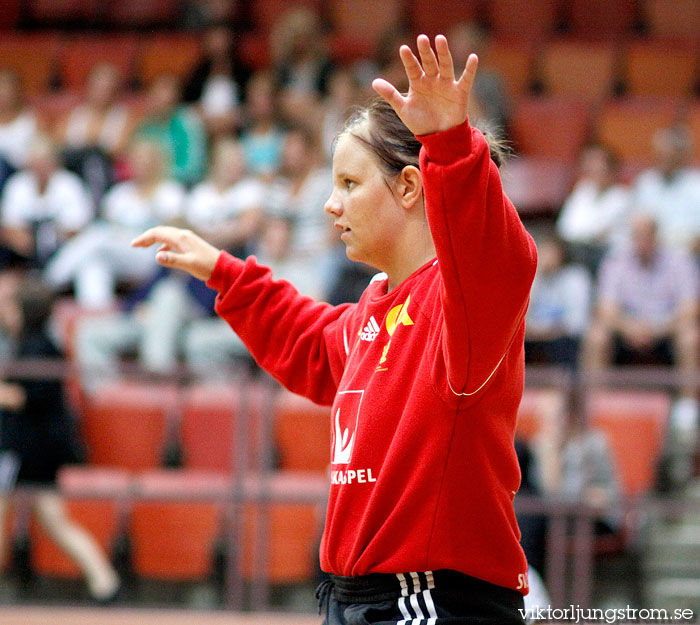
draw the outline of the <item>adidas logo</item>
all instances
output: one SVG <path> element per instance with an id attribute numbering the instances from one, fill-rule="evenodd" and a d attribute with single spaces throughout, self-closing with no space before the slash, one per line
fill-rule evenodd
<path id="1" fill-rule="evenodd" d="M 360 340 L 371 342 L 375 340 L 380 331 L 380 328 L 377 322 L 372 315 L 364 329 L 360 334 Z"/>

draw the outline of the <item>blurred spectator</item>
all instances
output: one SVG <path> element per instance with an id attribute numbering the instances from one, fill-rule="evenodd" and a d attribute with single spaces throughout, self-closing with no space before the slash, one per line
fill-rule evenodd
<path id="1" fill-rule="evenodd" d="M 24 104 L 20 80 L 16 72 L 3 68 L 0 72 L 0 192 L 8 177 L 17 170 L 24 168 L 27 164 L 30 147 L 33 143 L 37 133 L 37 122 L 34 114 Z"/>
<path id="2" fill-rule="evenodd" d="M 99 204 L 106 190 L 114 182 L 113 161 L 124 153 L 136 124 L 135 116 L 125 104 L 120 100 L 121 78 L 115 66 L 107 63 L 100 63 L 93 68 L 88 77 L 83 101 L 70 111 L 58 126 L 56 135 L 58 141 L 63 147 L 63 157 L 67 167 L 79 174 L 86 182 L 92 193 L 94 201 Z"/>
<path id="3" fill-rule="evenodd" d="M 62 168 L 60 164 L 56 147 L 48 137 L 38 136 L 29 147 L 27 168 L 12 175 L 8 180 L 3 190 L 0 222 L 3 229 L 2 235 L 3 241 L 13 252 L 39 266 L 43 266 L 49 257 L 71 236 L 82 229 L 93 218 L 93 209 L 89 195 L 81 179 L 76 175 Z"/>
<path id="4" fill-rule="evenodd" d="M 593 274 L 597 273 L 598 266 L 604 254 L 610 247 L 623 244 L 626 232 L 625 220 L 629 211 L 631 198 L 629 189 L 618 182 L 619 162 L 610 149 L 602 145 L 591 145 L 584 149 L 580 157 L 580 174 L 573 190 L 565 202 L 557 220 L 557 231 L 568 245 L 572 258 L 578 262 L 585 264 Z"/>
<path id="5" fill-rule="evenodd" d="M 275 26 L 271 35 L 271 56 L 275 73 L 275 80 L 280 90 L 279 94 L 282 114 L 285 119 L 294 122 L 299 122 L 308 118 L 310 111 L 316 108 L 321 97 L 326 95 L 328 88 L 328 82 L 333 66 L 326 54 L 323 35 L 317 14 L 311 9 L 301 7 L 288 10 Z"/>
<path id="6" fill-rule="evenodd" d="M 202 54 L 201 58 L 185 82 L 183 93 L 184 102 L 197 105 L 210 137 L 214 138 L 231 134 L 241 126 L 241 91 L 248 79 L 249 73 L 238 56 L 239 45 L 234 38 L 234 34 L 224 22 L 209 27 L 203 35 Z"/>
<path id="7" fill-rule="evenodd" d="M 130 248 L 130 241 L 138 234 L 155 225 L 171 222 L 182 217 L 185 192 L 179 182 L 166 177 L 167 159 L 160 142 L 149 139 L 135 140 L 128 157 L 133 174 L 132 180 L 117 184 L 105 195 L 102 217 L 65 245 L 47 266 L 45 275 L 47 282 L 57 289 L 64 288 L 74 281 L 76 296 L 80 304 L 88 308 L 106 308 L 113 305 L 117 280 L 127 280 L 136 284 L 142 284 L 150 279 L 159 268 L 150 250 Z"/>
<path id="8" fill-rule="evenodd" d="M 331 173 L 328 167 L 323 166 L 317 138 L 314 132 L 302 126 L 289 130 L 284 144 L 280 174 L 275 180 L 270 188 L 267 205 L 270 214 L 292 219 L 294 224 L 291 245 L 291 253 L 295 256 L 312 257 L 319 263 L 326 263 L 330 261 L 329 251 L 335 236 L 330 218 L 324 211 L 324 205 L 331 193 L 333 182 Z M 331 276 L 327 275 L 323 289 L 326 293 Z"/>
<path id="9" fill-rule="evenodd" d="M 239 256 L 244 256 L 257 232 L 263 204 L 265 188 L 257 179 L 247 176 L 246 170 L 245 157 L 240 143 L 232 139 L 221 139 L 214 146 L 209 178 L 193 188 L 188 197 L 185 215 L 186 222 L 208 241 L 217 247 Z"/>
<path id="10" fill-rule="evenodd" d="M 587 270 L 579 265 L 565 264 L 565 249 L 563 243 L 558 239 L 551 237 L 538 242 L 538 265 L 531 293 L 530 303 L 526 318 L 525 350 L 527 362 L 544 362 L 550 364 L 565 364 L 572 367 L 576 365 L 580 340 L 588 326 L 591 294 L 591 281 Z"/>
<path id="11" fill-rule="evenodd" d="M 184 0 L 181 22 L 184 28 L 199 31 L 214 23 L 226 23 L 236 30 L 240 30 L 247 25 L 243 9 L 247 7 L 238 0 Z"/>
<path id="12" fill-rule="evenodd" d="M 500 137 L 506 136 L 508 131 L 511 109 L 504 81 L 501 75 L 486 65 L 480 65 L 475 79 L 470 97 L 470 119 L 477 123 L 478 127 Z M 484 56 L 489 44 L 488 36 L 484 29 L 474 23 L 464 22 L 452 26 L 447 34 L 453 59 L 459 75 L 464 68 L 470 53 L 477 53 L 480 58 Z"/>
<path id="13" fill-rule="evenodd" d="M 543 427 L 534 444 L 540 476 L 540 484 L 544 494 L 561 497 L 573 503 L 580 503 L 603 509 L 601 517 L 595 522 L 595 532 L 598 536 L 620 532 L 623 516 L 620 505 L 622 490 L 610 449 L 603 433 L 587 425 L 583 399 L 579 391 L 572 391 L 563 419 L 566 425 L 562 430 L 551 431 Z"/>
<path id="14" fill-rule="evenodd" d="M 318 300 L 324 297 L 323 284 L 324 280 L 323 267 L 312 257 L 295 254 L 292 245 L 294 223 L 291 218 L 277 215 L 268 215 L 264 218 L 259 244 L 256 250 L 257 261 L 271 269 L 275 278 L 291 282 L 300 293 Z M 229 376 L 232 363 L 248 356 L 247 350 L 242 342 L 223 319 L 215 318 L 195 320 L 188 327 L 185 338 L 185 357 L 189 368 L 200 378 L 209 380 L 213 378 L 224 379 Z"/>
<path id="15" fill-rule="evenodd" d="M 170 174 L 184 185 L 191 185 L 202 179 L 206 166 L 206 135 L 203 123 L 194 108 L 180 105 L 181 86 L 177 77 L 170 75 L 162 75 L 154 81 L 148 92 L 148 112 L 137 132 L 138 136 L 159 140 L 169 156 Z"/>
<path id="16" fill-rule="evenodd" d="M 241 140 L 244 150 L 248 167 L 252 174 L 266 178 L 272 178 L 277 171 L 280 164 L 283 143 L 285 134 L 280 123 L 277 108 L 277 93 L 272 76 L 268 71 L 255 73 L 248 84 L 245 108 L 246 118 L 246 124 L 241 135 Z"/>
<path id="17" fill-rule="evenodd" d="M 634 199 L 636 208 L 653 216 L 658 224 L 660 241 L 665 245 L 677 249 L 683 249 L 697 253 L 700 249 L 700 171 L 689 167 L 692 150 L 692 141 L 688 129 L 684 127 L 672 127 L 657 130 L 653 139 L 655 166 L 641 173 L 634 184 Z"/>
<path id="18" fill-rule="evenodd" d="M 590 328 L 586 340 L 583 363 L 591 371 L 599 370 L 612 362 L 643 362 L 651 359 L 674 363 L 677 368 L 692 375 L 698 365 L 699 337 L 697 321 L 700 284 L 697 265 L 689 255 L 683 251 L 669 250 L 659 245 L 656 223 L 651 215 L 637 214 L 632 221 L 632 246 L 606 255 L 601 267 L 598 291 L 599 300 L 594 322 Z M 673 423 L 674 427 L 694 436 L 697 429 L 698 408 L 695 384 L 690 384 L 681 388 L 681 398 L 674 408 Z"/>
<path id="19" fill-rule="evenodd" d="M 71 520 L 55 487 L 57 470 L 64 465 L 78 462 L 80 455 L 78 438 L 74 421 L 65 404 L 63 386 L 61 380 L 21 379 L 7 379 L 0 382 L 0 459 L 2 482 L 0 486 L 0 527 L 4 527 L 10 504 L 10 495 L 16 482 L 34 488 L 31 498 L 37 520 L 52 539 L 80 568 L 87 581 L 89 592 L 94 599 L 103 601 L 111 599 L 116 595 L 120 583 L 116 572 L 92 536 Z M 35 278 L 31 277 L 18 284 L 13 298 L 3 302 L 3 322 L 12 328 L 17 358 L 59 358 L 61 355 L 47 334 L 46 326 L 51 310 L 51 292 Z M 0 563 L 4 560 L 7 549 L 6 532 L 0 532 Z"/>
<path id="20" fill-rule="evenodd" d="M 343 129 L 353 105 L 357 105 L 360 99 L 360 93 L 358 81 L 351 70 L 347 68 L 334 70 L 330 77 L 328 94 L 322 103 L 323 111 L 321 123 L 321 144 L 327 161 L 332 161 L 332 151 L 335 139 Z"/>
<path id="21" fill-rule="evenodd" d="M 414 39 L 412 31 L 404 28 L 392 29 L 380 38 L 376 58 L 376 67 L 365 67 L 362 72 L 364 80 L 370 83 L 375 77 L 380 76 L 394 85 L 400 92 L 404 93 L 408 91 L 408 82 L 403 64 L 398 53 L 400 45 L 411 45 Z"/>

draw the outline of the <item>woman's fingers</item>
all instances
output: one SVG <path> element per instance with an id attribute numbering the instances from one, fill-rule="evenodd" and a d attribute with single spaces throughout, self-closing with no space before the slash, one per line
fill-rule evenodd
<path id="1" fill-rule="evenodd" d="M 404 98 L 392 84 L 385 80 L 378 78 L 373 81 L 372 84 L 373 89 L 391 105 L 394 110 L 398 112 L 404 103 Z"/>
<path id="2" fill-rule="evenodd" d="M 146 231 L 134 239 L 131 243 L 131 247 L 149 247 L 155 243 L 160 243 L 175 246 L 176 244 L 176 238 L 179 232 L 179 229 L 167 226 L 157 226 Z"/>
<path id="3" fill-rule="evenodd" d="M 458 82 L 458 84 L 463 91 L 468 95 L 471 91 L 478 65 L 478 58 L 476 54 L 472 53 L 469 56 L 464 70 Z"/>
<path id="4" fill-rule="evenodd" d="M 446 37 L 443 35 L 437 35 L 435 39 L 435 48 L 437 55 L 440 77 L 452 80 L 454 80 L 455 75 L 454 70 L 454 65 L 447 41 Z"/>
<path id="5" fill-rule="evenodd" d="M 410 82 L 419 80 L 423 75 L 423 70 L 421 67 L 420 63 L 408 45 L 402 45 L 399 50 L 400 57 L 404 66 L 408 78 Z"/>
<path id="6" fill-rule="evenodd" d="M 438 75 L 439 71 L 438 62 L 434 52 L 430 44 L 430 39 L 425 35 L 419 35 L 417 39 L 417 45 L 420 56 L 423 71 L 426 76 L 433 77 Z"/>

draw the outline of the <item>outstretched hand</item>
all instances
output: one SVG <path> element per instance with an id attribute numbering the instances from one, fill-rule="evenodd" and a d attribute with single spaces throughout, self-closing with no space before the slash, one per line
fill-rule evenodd
<path id="1" fill-rule="evenodd" d="M 409 92 L 404 97 L 394 86 L 384 79 L 375 79 L 371 85 L 379 95 L 386 99 L 406 126 L 416 135 L 424 135 L 446 130 L 461 124 L 466 120 L 469 98 L 479 60 L 475 54 L 471 54 L 459 79 L 455 78 L 454 66 L 446 38 L 442 35 L 438 35 L 435 40 L 435 52 L 431 47 L 429 38 L 425 35 L 420 35 L 417 40 L 420 62 L 407 45 L 400 46 L 400 54 L 409 82 Z"/>
<path id="2" fill-rule="evenodd" d="M 219 250 L 191 231 L 168 226 L 158 226 L 148 230 L 133 240 L 131 244 L 134 247 L 149 247 L 156 243 L 162 244 L 155 255 L 158 263 L 166 267 L 180 269 L 203 281 L 209 280 L 220 254 Z"/>

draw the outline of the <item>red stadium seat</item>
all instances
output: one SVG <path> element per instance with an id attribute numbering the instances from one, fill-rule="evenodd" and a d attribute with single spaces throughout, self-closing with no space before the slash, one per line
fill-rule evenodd
<path id="1" fill-rule="evenodd" d="M 88 75 L 95 66 L 102 63 L 108 63 L 116 67 L 124 81 L 128 81 L 131 77 L 138 47 L 138 38 L 134 35 L 84 35 L 67 41 L 64 47 L 61 60 L 61 75 L 64 88 L 75 91 L 83 91 Z"/>
<path id="2" fill-rule="evenodd" d="M 354 0 L 350 3 L 345 0 L 331 0 L 329 9 L 332 28 L 335 33 L 357 41 L 361 41 L 373 47 L 380 39 L 402 22 L 402 2 L 398 0 L 386 0 L 380 3 L 375 0 Z"/>
<path id="3" fill-rule="evenodd" d="M 307 399 L 284 390 L 278 397 L 275 408 L 274 420 L 275 434 L 281 470 L 326 472 L 330 459 L 330 408 L 319 406 Z"/>
<path id="4" fill-rule="evenodd" d="M 458 23 L 478 20 L 481 16 L 481 0 L 462 0 L 458 2 L 443 2 L 438 8 L 433 0 L 407 0 L 406 15 L 408 20 L 412 25 L 415 32 L 426 34 L 431 37 L 447 31 L 454 25 Z M 379 7 L 382 3 L 376 3 Z"/>
<path id="5" fill-rule="evenodd" d="M 517 414 L 516 437 L 524 441 L 529 442 L 539 434 L 543 427 L 551 432 L 553 428 L 561 427 L 564 415 L 565 396 L 563 390 L 555 389 L 525 388 Z"/>
<path id="6" fill-rule="evenodd" d="M 112 25 L 129 28 L 138 28 L 158 26 L 172 26 L 177 18 L 181 3 L 177 0 L 150 0 L 146 2 L 142 0 L 120 0 L 108 3 L 107 22 Z"/>
<path id="7" fill-rule="evenodd" d="M 131 565 L 135 574 L 143 578 L 173 581 L 185 581 L 204 580 L 212 575 L 216 542 L 221 534 L 225 498 L 229 495 L 231 486 L 227 478 L 219 474 L 183 471 L 158 471 L 144 474 L 137 479 L 136 490 L 137 499 L 132 506 L 129 524 L 129 535 L 131 547 Z"/>
<path id="8" fill-rule="evenodd" d="M 597 122 L 597 139 L 614 150 L 622 160 L 630 163 L 647 164 L 651 159 L 651 143 L 653 134 L 658 128 L 668 126 L 676 120 L 677 102 L 671 99 L 641 98 L 627 98 L 622 100 L 612 101 L 605 105 Z"/>
<path id="9" fill-rule="evenodd" d="M 257 0 L 251 4 L 252 17 L 257 30 L 265 35 L 269 34 L 280 18 L 282 16 L 291 9 L 300 8 L 308 8 L 321 15 L 323 7 L 323 0 Z"/>
<path id="10" fill-rule="evenodd" d="M 137 471 L 155 468 L 161 464 L 168 432 L 168 418 L 177 412 L 178 391 L 174 385 L 163 385 L 116 382 L 100 391 L 88 401 L 82 422 L 83 434 L 90 463 L 100 465 L 118 467 Z"/>
<path id="11" fill-rule="evenodd" d="M 188 469 L 216 471 L 230 474 L 234 469 L 234 453 L 235 419 L 239 409 L 240 396 L 236 387 L 230 383 L 225 385 L 202 385 L 190 388 L 185 393 L 183 400 L 181 428 L 181 440 L 184 466 Z"/>
<path id="12" fill-rule="evenodd" d="M 199 58 L 201 53 L 200 39 L 196 35 L 184 34 L 163 34 L 152 35 L 140 50 L 140 62 L 137 60 L 137 76 L 141 84 L 147 85 L 160 75 L 168 74 L 183 78 L 189 73 Z"/>
<path id="13" fill-rule="evenodd" d="M 612 95 L 617 69 L 617 52 L 613 43 L 594 44 L 571 41 L 558 41 L 548 44 L 541 57 L 540 78 L 546 92 L 551 95 L 561 97 L 580 98 L 588 100 L 601 100 Z"/>
<path id="14" fill-rule="evenodd" d="M 328 490 L 328 478 L 314 473 L 284 472 L 268 477 L 265 481 L 268 502 L 262 503 L 247 503 L 244 509 L 242 533 L 242 556 L 241 569 L 244 579 L 255 581 L 265 578 L 272 584 L 285 584 L 307 582 L 312 579 L 316 568 L 318 549 L 322 527 L 324 500 Z"/>
<path id="15" fill-rule="evenodd" d="M 0 30 L 10 30 L 16 28 L 20 18 L 22 4 L 22 0 L 5 0 L 3 3 L 3 9 L 0 13 Z"/>
<path id="16" fill-rule="evenodd" d="M 638 41 L 629 45 L 625 54 L 625 84 L 630 95 L 639 96 L 680 97 L 689 96 L 693 91 L 697 83 L 698 56 L 698 45 L 673 45 L 657 42 Z"/>
<path id="17" fill-rule="evenodd" d="M 700 3 L 695 0 L 675 0 L 671 3 L 666 0 L 643 0 L 643 6 L 644 20 L 650 34 L 656 38 L 680 38 L 694 40 L 700 31 Z"/>
<path id="18" fill-rule="evenodd" d="M 103 550 L 109 555 L 121 530 L 121 503 L 128 494 L 130 479 L 126 472 L 112 469 L 85 467 L 66 467 L 59 475 L 59 486 L 66 503 L 68 514 L 75 522 L 92 535 Z M 77 565 L 51 540 L 37 521 L 33 519 L 30 525 L 31 565 L 33 571 L 42 576 L 72 579 L 80 578 L 81 572 Z"/>
<path id="19" fill-rule="evenodd" d="M 590 107 L 579 99 L 558 98 L 526 97 L 518 100 L 512 122 L 513 137 L 518 151 L 525 155 L 551 158 L 568 162 L 575 162 L 589 134 Z"/>
<path id="20" fill-rule="evenodd" d="M 33 22 L 45 25 L 56 25 L 68 23 L 80 23 L 84 26 L 97 23 L 101 15 L 103 3 L 99 0 L 27 0 L 27 11 Z"/>
<path id="21" fill-rule="evenodd" d="M 589 397 L 588 412 L 588 424 L 602 431 L 606 437 L 619 475 L 623 493 L 629 497 L 639 497 L 650 491 L 654 483 L 656 468 L 662 450 L 671 404 L 670 398 L 666 393 L 651 391 L 596 391 Z"/>
<path id="22" fill-rule="evenodd" d="M 525 95 L 528 91 L 532 82 L 534 59 L 533 47 L 527 43 L 515 42 L 508 40 L 492 40 L 480 59 L 480 63 L 483 68 L 496 72 L 503 78 L 509 94 L 513 97 Z"/>
<path id="23" fill-rule="evenodd" d="M 58 36 L 51 34 L 11 34 L 7 33 L 0 37 L 0 69 L 10 69 L 17 73 L 22 83 L 25 93 L 29 96 L 37 96 L 43 94 L 48 88 L 55 69 L 55 61 L 60 43 Z"/>
<path id="24" fill-rule="evenodd" d="M 632 33 L 639 19 L 637 11 L 637 0 L 571 0 L 565 4 L 568 9 L 568 13 L 566 21 L 571 27 L 572 34 L 587 39 L 606 40 Z"/>
<path id="25" fill-rule="evenodd" d="M 495 37 L 510 38 L 517 41 L 540 41 L 547 38 L 553 34 L 560 19 L 560 12 L 561 4 L 560 0 L 499 0 L 486 3 L 488 18 Z"/>

